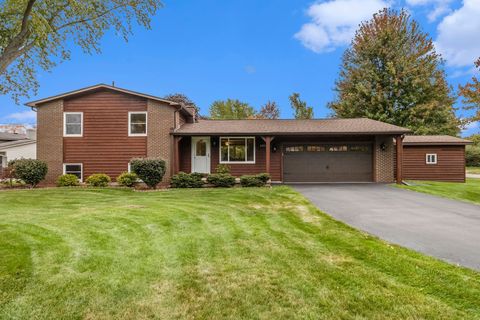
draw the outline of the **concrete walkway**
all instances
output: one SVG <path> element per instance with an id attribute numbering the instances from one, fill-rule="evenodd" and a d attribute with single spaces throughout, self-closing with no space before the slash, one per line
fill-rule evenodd
<path id="1" fill-rule="evenodd" d="M 294 185 L 293 187 L 308 198 L 323 211 L 337 219 L 359 229 L 389 241 L 453 263 L 480 270 L 480 206 L 401 189 L 389 185 L 375 184 L 325 184 L 321 185 Z"/>
<path id="2" fill-rule="evenodd" d="M 471 178 L 480 179 L 480 174 L 475 174 L 467 173 L 466 176 L 467 178 Z"/>

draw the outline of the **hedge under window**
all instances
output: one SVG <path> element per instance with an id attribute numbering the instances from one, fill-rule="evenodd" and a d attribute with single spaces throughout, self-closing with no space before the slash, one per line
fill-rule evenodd
<path id="1" fill-rule="evenodd" d="M 255 163 L 255 137 L 220 137 L 220 163 Z"/>
<path id="2" fill-rule="evenodd" d="M 64 164 L 64 174 L 71 174 L 77 176 L 77 177 L 81 182 L 83 178 L 83 171 L 82 164 Z"/>

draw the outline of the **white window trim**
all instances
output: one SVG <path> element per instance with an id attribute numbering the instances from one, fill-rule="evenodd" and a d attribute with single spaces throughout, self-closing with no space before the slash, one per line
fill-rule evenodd
<path id="1" fill-rule="evenodd" d="M 81 179 L 78 181 L 83 182 L 83 163 L 64 163 L 63 166 L 63 174 L 66 174 L 66 166 L 69 165 L 79 165 L 81 169 Z"/>
<path id="2" fill-rule="evenodd" d="M 134 111 L 130 112 L 128 112 L 128 136 L 133 136 L 131 137 L 140 136 L 147 136 L 148 130 L 148 113 L 145 111 L 132 112 Z M 145 121 L 146 129 L 144 134 L 137 134 L 131 133 L 131 115 L 133 114 L 145 114 Z"/>
<path id="3" fill-rule="evenodd" d="M 219 138 L 219 163 L 222 164 L 255 164 L 256 162 L 256 138 L 251 136 L 223 136 Z M 221 140 L 223 139 L 253 139 L 254 148 L 252 149 L 254 150 L 253 155 L 253 161 L 222 161 L 221 146 Z M 227 148 L 228 152 L 227 154 L 229 159 L 229 147 L 228 150 Z M 248 155 L 246 153 L 246 159 Z M 246 148 L 246 143 L 245 146 Z"/>
<path id="4" fill-rule="evenodd" d="M 436 153 L 432 153 L 430 154 L 426 154 L 426 164 L 429 165 L 436 165 L 438 162 L 438 155 Z M 434 161 L 429 161 L 429 157 L 430 157 L 432 156 L 434 157 Z"/>
<path id="5" fill-rule="evenodd" d="M 84 121 L 83 112 L 64 112 L 63 123 L 63 136 L 66 137 L 83 137 L 83 127 Z M 81 118 L 81 126 L 80 134 L 67 134 L 66 127 L 67 129 L 66 116 L 69 115 L 74 115 L 76 114 L 80 114 Z"/>

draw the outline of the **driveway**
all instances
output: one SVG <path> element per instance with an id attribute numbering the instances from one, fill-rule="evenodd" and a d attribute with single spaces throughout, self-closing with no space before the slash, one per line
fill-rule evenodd
<path id="1" fill-rule="evenodd" d="M 359 229 L 389 241 L 453 263 L 480 270 L 480 206 L 476 205 L 396 188 L 388 185 L 376 184 L 324 184 L 322 185 L 294 185 L 293 187 L 308 198 L 323 211 L 337 219 Z"/>

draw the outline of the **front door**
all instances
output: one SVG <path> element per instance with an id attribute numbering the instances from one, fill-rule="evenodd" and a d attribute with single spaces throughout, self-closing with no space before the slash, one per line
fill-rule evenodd
<path id="1" fill-rule="evenodd" d="M 191 171 L 201 173 L 210 173 L 210 137 L 192 137 L 192 167 Z"/>

